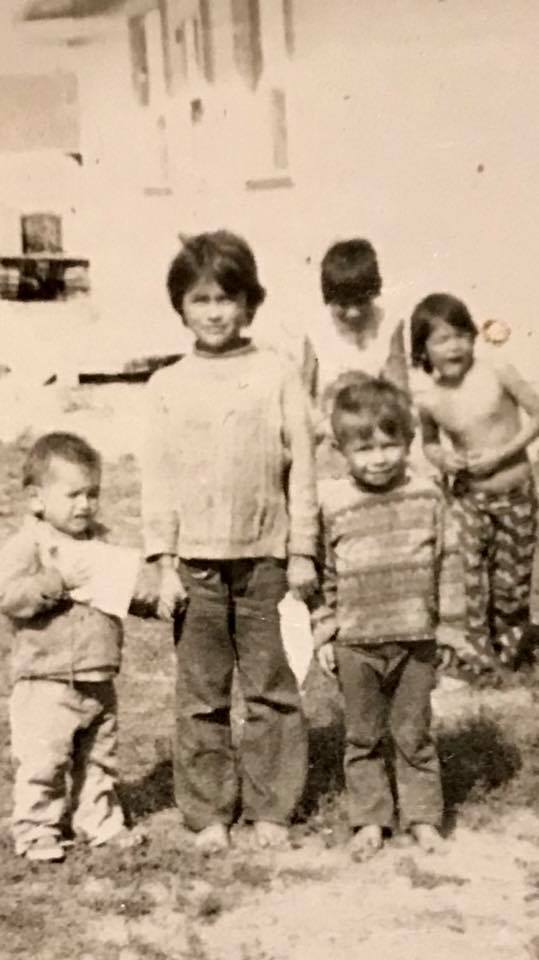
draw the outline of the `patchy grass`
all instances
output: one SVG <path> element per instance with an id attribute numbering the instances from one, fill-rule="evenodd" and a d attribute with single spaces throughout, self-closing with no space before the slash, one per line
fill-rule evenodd
<path id="1" fill-rule="evenodd" d="M 124 667 L 119 681 L 121 797 L 132 823 L 149 827 L 149 843 L 132 851 L 92 850 L 76 845 L 61 866 L 32 865 L 14 857 L 6 824 L 11 808 L 12 777 L 7 719 L 9 643 L 5 631 L 0 631 L 0 649 L 5 667 L 0 674 L 0 862 L 2 957 L 8 960 L 39 956 L 41 960 L 165 960 L 209 960 L 199 930 L 255 892 L 266 892 L 277 879 L 286 886 L 324 879 L 318 865 L 280 868 L 239 842 L 229 854 L 206 860 L 195 851 L 174 810 L 170 742 L 173 724 L 174 661 L 170 631 L 166 625 L 129 618 L 127 623 Z M 437 729 L 450 831 L 456 819 L 476 828 L 494 824 L 503 812 L 526 805 L 539 812 L 539 703 L 536 668 L 518 676 L 497 699 L 482 692 L 477 695 L 483 706 L 438 722 Z M 309 776 L 297 821 L 292 830 L 292 845 L 299 847 L 315 833 L 328 848 L 343 844 L 348 834 L 342 767 L 344 739 L 341 705 L 337 687 L 313 667 L 306 683 L 305 706 L 310 723 Z M 139 474 L 133 457 L 124 457 L 106 466 L 103 485 L 103 518 L 117 543 L 139 544 Z M 24 444 L 3 445 L 0 450 L 0 537 L 17 528 L 24 504 L 19 477 Z M 407 865 L 402 868 L 413 885 L 427 887 L 464 883 L 458 875 L 424 871 Z M 166 929 L 171 948 L 165 953 L 149 939 L 145 924 L 152 915 Z M 534 939 L 529 944 L 530 956 L 539 956 Z M 255 960 L 251 948 L 242 960 Z M 524 701 L 521 696 L 524 686 L 530 695 Z M 256 960 L 267 957 L 262 948 Z"/>

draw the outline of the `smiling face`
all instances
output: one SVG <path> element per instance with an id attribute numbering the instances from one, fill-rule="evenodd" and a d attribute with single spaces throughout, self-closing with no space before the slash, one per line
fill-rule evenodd
<path id="1" fill-rule="evenodd" d="M 97 513 L 100 488 L 100 472 L 79 464 L 64 460 L 59 457 L 52 457 L 41 483 L 33 492 L 33 501 L 34 511 L 39 514 L 56 529 L 70 536 L 77 538 L 84 537 L 92 525 Z"/>
<path id="2" fill-rule="evenodd" d="M 460 329 L 442 319 L 438 319 L 433 322 L 432 328 L 425 342 L 425 349 L 427 358 L 438 380 L 449 383 L 459 383 L 472 365 L 474 352 L 474 338 L 468 330 Z"/>
<path id="3" fill-rule="evenodd" d="M 404 477 L 408 452 L 408 442 L 399 434 L 392 436 L 376 425 L 368 432 L 350 431 L 349 435 L 341 441 L 340 448 L 347 462 L 350 473 L 361 484 L 371 489 L 381 491 Z M 346 430 L 346 425 L 343 421 L 342 427 Z"/>
<path id="4" fill-rule="evenodd" d="M 185 323 L 193 332 L 197 346 L 208 352 L 219 354 L 232 349 L 241 342 L 241 329 L 250 323 L 251 319 L 247 310 L 245 293 L 241 292 L 235 296 L 227 294 L 218 282 L 210 278 L 202 278 L 189 288 L 183 298 L 182 315 Z"/>

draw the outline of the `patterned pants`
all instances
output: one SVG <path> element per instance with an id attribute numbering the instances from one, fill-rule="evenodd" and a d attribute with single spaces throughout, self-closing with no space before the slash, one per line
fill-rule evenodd
<path id="1" fill-rule="evenodd" d="M 455 499 L 455 511 L 460 525 L 460 547 L 464 572 L 467 641 L 469 646 L 470 666 L 479 671 L 493 667 L 498 661 L 505 665 L 512 665 L 518 656 L 523 633 L 529 621 L 529 601 L 537 522 L 537 499 L 534 486 L 530 484 L 501 494 L 488 493 L 483 491 L 466 492 Z"/>

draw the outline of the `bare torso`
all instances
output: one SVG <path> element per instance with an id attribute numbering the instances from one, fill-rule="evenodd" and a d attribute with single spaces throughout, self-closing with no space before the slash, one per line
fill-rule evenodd
<path id="1" fill-rule="evenodd" d="M 498 449 L 514 438 L 521 426 L 520 412 L 515 400 L 503 385 L 495 369 L 476 360 L 461 382 L 452 386 L 432 380 L 432 387 L 422 401 L 426 411 L 452 443 L 455 450 L 467 458 L 482 451 Z M 526 482 L 531 476 L 531 470 L 526 451 L 522 450 L 511 458 L 506 460 L 491 474 L 476 477 L 464 471 L 463 476 L 469 489 L 493 492 L 503 492 Z"/>

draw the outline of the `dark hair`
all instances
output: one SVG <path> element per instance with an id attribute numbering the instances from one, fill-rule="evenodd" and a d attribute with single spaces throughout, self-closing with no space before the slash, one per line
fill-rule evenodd
<path id="1" fill-rule="evenodd" d="M 324 303 L 353 303 L 371 300 L 381 293 L 382 283 L 375 250 L 371 243 L 365 239 L 354 238 L 349 240 L 337 242 L 328 249 L 321 263 L 321 285 Z"/>
<path id="2" fill-rule="evenodd" d="M 23 465 L 23 487 L 32 486 L 40 486 L 53 458 L 57 458 L 81 466 L 91 472 L 99 473 L 101 469 L 101 458 L 98 452 L 79 436 L 68 432 L 51 432 L 40 437 L 32 446 L 27 455 Z"/>
<path id="3" fill-rule="evenodd" d="M 171 302 L 176 312 L 182 316 L 183 299 L 188 290 L 197 282 L 203 278 L 210 278 L 219 284 L 227 295 L 234 298 L 245 292 L 248 316 L 252 318 L 265 297 L 265 291 L 258 280 L 257 267 L 253 253 L 247 243 L 240 237 L 224 229 L 209 233 L 202 233 L 182 240 L 183 246 L 170 265 L 167 277 L 167 288 Z"/>
<path id="4" fill-rule="evenodd" d="M 413 419 L 410 401 L 406 393 L 381 377 L 371 379 L 360 373 L 355 381 L 351 379 L 335 394 L 331 420 L 334 435 L 339 445 L 356 435 L 369 439 L 376 427 L 392 438 L 402 438 L 408 446 L 414 437 Z"/>
<path id="5" fill-rule="evenodd" d="M 432 366 L 428 358 L 426 350 L 426 342 L 437 322 L 444 321 L 458 331 L 469 334 L 474 341 L 478 332 L 467 307 L 461 300 L 447 293 L 437 293 L 426 296 L 415 308 L 411 317 L 411 353 L 412 365 L 416 367 L 422 367 L 425 372 L 431 374 Z"/>

